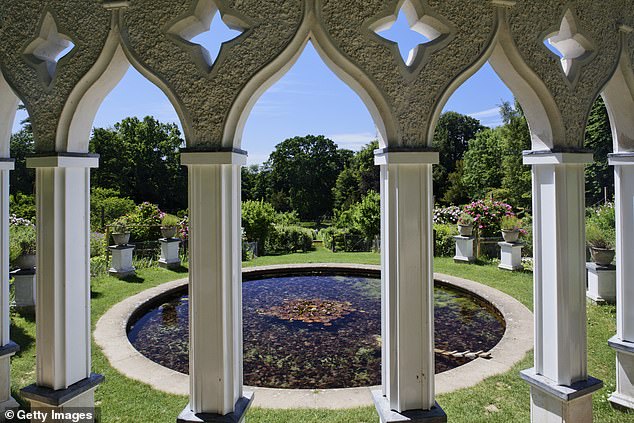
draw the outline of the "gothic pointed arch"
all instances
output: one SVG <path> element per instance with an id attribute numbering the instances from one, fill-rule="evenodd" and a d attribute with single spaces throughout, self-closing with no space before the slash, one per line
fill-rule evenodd
<path id="1" fill-rule="evenodd" d="M 5 80 L 1 72 L 0 73 L 0 158 L 7 158 L 10 154 L 10 140 L 12 129 L 12 125 L 14 121 L 19 100 L 13 92 Z"/>

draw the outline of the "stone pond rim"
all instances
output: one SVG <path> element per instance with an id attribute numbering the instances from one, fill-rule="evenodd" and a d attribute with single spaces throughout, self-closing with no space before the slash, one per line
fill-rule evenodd
<path id="1" fill-rule="evenodd" d="M 507 372 L 531 350 L 533 345 L 533 315 L 526 307 L 510 296 L 487 286 L 468 280 L 441 274 L 434 274 L 435 281 L 460 291 L 464 291 L 494 307 L 502 316 L 506 324 L 506 330 L 501 340 L 491 351 L 491 359 L 478 358 L 464 365 L 436 375 L 436 393 L 441 394 L 472 386 L 491 376 Z M 94 334 L 94 339 L 113 367 L 129 378 L 145 383 L 162 392 L 179 395 L 189 395 L 189 377 L 153 362 L 137 351 L 130 343 L 127 336 L 128 322 L 132 321 L 156 302 L 173 295 L 187 285 L 187 278 L 163 284 L 130 297 L 115 305 L 98 320 Z M 255 406 L 267 408 L 320 408 L 337 409 L 372 405 L 371 389 L 375 387 L 328 389 L 323 390 L 260 388 L 244 387 L 256 392 Z M 324 274 L 331 273 L 371 277 L 380 276 L 380 266 L 332 263 L 298 264 L 255 267 L 243 269 L 243 279 L 248 280 L 256 278 L 287 276 L 294 273 Z"/>

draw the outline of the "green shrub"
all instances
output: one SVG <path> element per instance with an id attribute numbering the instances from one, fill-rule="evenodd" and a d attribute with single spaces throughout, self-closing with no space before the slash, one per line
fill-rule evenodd
<path id="1" fill-rule="evenodd" d="M 111 227 L 111 230 L 113 234 L 124 234 L 129 232 L 128 221 L 126 217 L 121 217 L 114 222 L 113 223 Z"/>
<path id="2" fill-rule="evenodd" d="M 288 253 L 295 252 L 299 250 L 303 252 L 309 251 L 312 247 L 313 239 L 313 231 L 297 226 L 292 226 L 274 225 L 267 238 L 265 250 L 269 253 Z"/>
<path id="3" fill-rule="evenodd" d="M 9 254 L 10 262 L 14 262 L 18 257 L 24 254 L 36 254 L 36 229 L 34 225 L 11 225 L 9 232 Z"/>
<path id="4" fill-rule="evenodd" d="M 105 251 L 105 235 L 101 233 L 91 232 L 90 237 L 90 256 L 91 258 L 99 256 L 104 255 Z"/>
<path id="5" fill-rule="evenodd" d="M 295 210 L 287 212 L 279 212 L 275 213 L 274 222 L 275 224 L 288 226 L 292 225 L 296 226 L 300 224 L 299 216 Z"/>
<path id="6" fill-rule="evenodd" d="M 244 229 L 244 233 L 248 241 L 254 242 L 258 242 L 258 255 L 262 255 L 266 241 L 273 228 L 273 224 L 276 213 L 272 205 L 263 201 L 247 201 L 242 203 L 242 226 Z"/>
<path id="7" fill-rule="evenodd" d="M 35 200 L 34 195 L 28 195 L 20 193 L 10 195 L 9 200 L 9 205 L 11 214 L 31 221 L 35 221 L 36 213 Z"/>
<path id="8" fill-rule="evenodd" d="M 510 216 L 503 216 L 500 220 L 500 226 L 501 230 L 512 231 L 519 230 L 522 226 L 522 222 L 520 219 L 513 215 L 508 215 Z"/>
<path id="9" fill-rule="evenodd" d="M 136 209 L 131 213 L 127 215 L 127 219 L 132 238 L 133 241 L 138 242 L 155 241 L 161 237 L 160 227 L 163 214 L 157 205 L 145 202 L 136 207 Z"/>
<path id="10" fill-rule="evenodd" d="M 459 235 L 458 233 L 456 225 L 450 224 L 434 224 L 435 237 L 434 256 L 453 256 L 455 251 L 454 241 L 453 236 Z"/>
<path id="11" fill-rule="evenodd" d="M 103 230 L 106 226 L 111 224 L 117 219 L 133 211 L 136 206 L 132 199 L 121 197 L 118 190 L 96 187 L 91 190 L 91 230 L 96 231 Z"/>
<path id="12" fill-rule="evenodd" d="M 612 230 L 606 230 L 601 228 L 596 222 L 590 221 L 586 226 L 586 241 L 588 245 L 594 248 L 609 249 L 614 249 L 615 245 L 615 232 Z"/>
<path id="13" fill-rule="evenodd" d="M 164 227 L 175 227 L 180 225 L 181 221 L 178 217 L 173 215 L 167 214 L 165 214 L 162 219 L 161 222 L 161 226 Z"/>
<path id="14" fill-rule="evenodd" d="M 367 239 L 363 233 L 357 228 L 347 228 L 343 229 L 334 227 L 329 227 L 321 230 L 318 237 L 321 238 L 325 247 L 333 251 L 358 252 L 371 250 L 372 246 L 372 240 Z"/>

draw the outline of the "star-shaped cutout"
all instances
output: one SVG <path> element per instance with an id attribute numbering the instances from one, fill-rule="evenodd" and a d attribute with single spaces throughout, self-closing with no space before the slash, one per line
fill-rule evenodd
<path id="1" fill-rule="evenodd" d="M 443 47 L 449 41 L 451 34 L 451 25 L 443 18 L 430 12 L 422 0 L 406 0 L 393 14 L 381 17 L 370 25 L 370 29 L 382 38 L 390 42 L 407 68 L 411 71 L 417 68 L 420 63 L 424 61 L 424 57 L 432 51 Z"/>
<path id="2" fill-rule="evenodd" d="M 167 27 L 167 32 L 173 39 L 177 43 L 190 53 L 199 67 L 206 72 L 210 72 L 219 55 L 223 45 L 236 39 L 248 29 L 250 25 L 245 17 L 226 7 L 220 0 L 198 0 L 190 10 L 179 17 Z"/>
<path id="3" fill-rule="evenodd" d="M 29 43 L 24 52 L 24 57 L 28 64 L 36 70 L 43 84 L 48 88 L 54 80 L 58 63 L 65 57 L 69 55 L 74 48 L 74 45 L 69 36 L 59 32 L 54 17 L 50 12 L 46 12 L 40 24 L 38 35 Z"/>
<path id="4" fill-rule="evenodd" d="M 553 53 L 560 57 L 562 68 L 564 72 L 572 83 L 577 79 L 580 67 L 584 65 L 594 58 L 596 50 L 594 42 L 589 38 L 581 33 L 578 27 L 576 18 L 572 10 L 568 9 L 563 17 L 559 30 L 546 36 L 544 43 Z"/>

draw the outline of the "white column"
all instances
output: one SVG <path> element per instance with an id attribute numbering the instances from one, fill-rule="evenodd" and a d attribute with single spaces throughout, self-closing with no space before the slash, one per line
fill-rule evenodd
<path id="1" fill-rule="evenodd" d="M 9 292 L 9 173 L 14 167 L 14 163 L 12 159 L 0 159 L 0 415 L 5 409 L 15 407 L 19 404 L 11 397 L 10 370 L 10 358 L 18 351 L 18 346 L 10 340 L 10 315 Z"/>
<path id="2" fill-rule="evenodd" d="M 188 166 L 189 180 L 190 245 L 189 254 L 190 374 L 190 402 L 178 418 L 178 422 L 205 421 L 232 413 L 240 422 L 251 402 L 252 394 L 242 392 L 242 330 L 241 219 L 240 167 L 246 163 L 246 154 L 239 152 L 191 152 L 180 155 L 182 163 Z"/>
<path id="3" fill-rule="evenodd" d="M 634 409 L 634 260 L 632 260 L 632 252 L 634 248 L 634 153 L 617 153 L 610 155 L 610 164 L 614 166 L 615 176 L 615 210 L 617 238 L 616 243 L 616 277 L 617 331 L 616 336 L 609 340 L 609 344 L 616 352 L 617 378 L 616 389 L 609 399 L 611 403 L 617 406 Z"/>
<path id="4" fill-rule="evenodd" d="M 91 373 L 90 263 L 90 168 L 98 167 L 98 156 L 79 154 L 61 154 L 27 159 L 27 166 L 36 169 L 37 254 L 36 346 L 37 360 L 36 384 L 23 389 L 22 393 L 34 406 L 55 407 L 88 406 L 92 404 L 94 390 L 103 377 Z M 68 402 L 59 403 L 59 390 L 66 390 Z"/>
<path id="5" fill-rule="evenodd" d="M 522 376 L 531 386 L 531 414 L 533 422 L 592 422 L 592 392 L 602 387 L 602 382 L 587 375 L 587 363 L 585 275 L 585 184 L 584 165 L 592 161 L 592 153 L 556 153 L 548 152 L 525 152 L 524 164 L 532 165 L 533 185 L 534 289 L 535 338 L 535 368 L 522 371 Z"/>
<path id="6" fill-rule="evenodd" d="M 432 214 L 432 163 L 438 163 L 438 153 L 425 151 L 409 152 L 389 152 L 384 150 L 377 152 L 375 163 L 381 166 L 382 252 L 382 304 L 383 384 L 382 391 L 373 392 L 376 407 L 382 422 L 398 421 L 404 417 L 401 413 L 414 410 L 422 411 L 421 418 L 443 418 L 444 414 L 435 401 L 434 385 L 435 375 L 434 342 Z"/>

